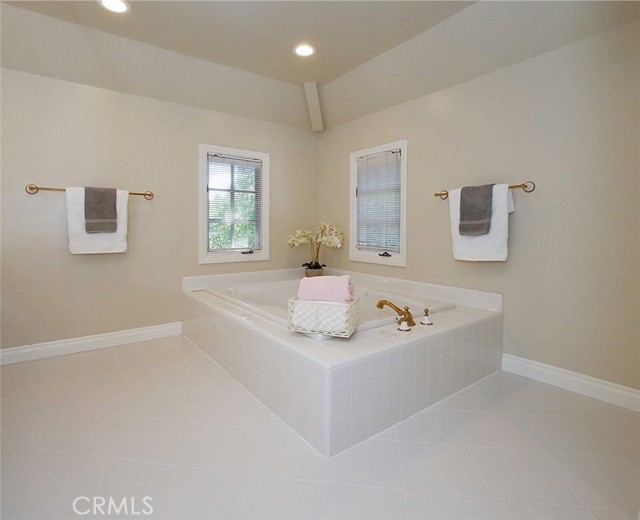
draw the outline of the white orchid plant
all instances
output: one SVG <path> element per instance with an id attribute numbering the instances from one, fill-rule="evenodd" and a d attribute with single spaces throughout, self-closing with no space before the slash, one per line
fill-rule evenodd
<path id="1" fill-rule="evenodd" d="M 289 236 L 288 244 L 292 247 L 298 246 L 304 244 L 309 244 L 311 248 L 311 261 L 301 265 L 311 269 L 321 269 L 326 264 L 320 264 L 319 259 L 320 249 L 323 244 L 332 249 L 337 249 L 341 247 L 344 239 L 343 232 L 335 225 L 322 222 L 313 231 L 297 229 L 294 234 Z"/>

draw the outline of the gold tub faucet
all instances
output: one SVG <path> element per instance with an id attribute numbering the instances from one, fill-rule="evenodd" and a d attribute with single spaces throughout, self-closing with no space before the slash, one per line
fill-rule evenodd
<path id="1" fill-rule="evenodd" d="M 396 312 L 400 318 L 398 321 L 400 323 L 405 321 L 410 328 L 416 325 L 416 324 L 408 306 L 406 306 L 402 309 L 388 300 L 380 300 L 376 305 L 377 309 L 381 309 L 385 306 L 388 306 Z"/>

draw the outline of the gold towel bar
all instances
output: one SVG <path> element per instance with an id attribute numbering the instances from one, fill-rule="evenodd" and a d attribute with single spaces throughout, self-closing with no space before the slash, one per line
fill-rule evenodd
<path id="1" fill-rule="evenodd" d="M 41 187 L 34 184 L 27 184 L 25 187 L 25 191 L 29 194 L 37 194 L 40 190 L 47 191 L 60 191 L 64 192 L 67 189 L 63 188 Z M 147 200 L 152 200 L 154 197 L 154 193 L 150 191 L 146 191 L 144 192 L 129 192 L 129 195 L 143 196 Z"/>
<path id="2" fill-rule="evenodd" d="M 528 180 L 523 183 L 509 186 L 510 189 L 522 189 L 524 192 L 529 193 L 533 192 L 536 188 L 536 184 L 532 181 Z M 434 193 L 434 196 L 439 197 L 443 200 L 447 199 L 450 193 L 446 190 L 442 190 L 442 191 Z"/>

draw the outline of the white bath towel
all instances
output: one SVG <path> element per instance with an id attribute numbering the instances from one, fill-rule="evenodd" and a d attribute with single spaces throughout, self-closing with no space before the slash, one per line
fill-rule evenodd
<path id="1" fill-rule="evenodd" d="M 496 184 L 493 188 L 493 199 L 491 215 L 491 225 L 489 233 L 484 235 L 460 235 L 459 230 L 460 206 L 460 188 L 449 191 L 450 218 L 453 256 L 456 260 L 477 261 L 506 261 L 508 254 L 508 215 L 515 210 L 512 194 L 508 184 Z"/>
<path id="2" fill-rule="evenodd" d="M 127 251 L 128 202 L 129 192 L 122 190 L 117 190 L 116 206 L 117 216 L 117 230 L 113 233 L 106 233 L 90 234 L 85 231 L 84 187 L 68 187 L 66 193 L 69 245 L 69 251 L 74 254 L 123 253 Z"/>

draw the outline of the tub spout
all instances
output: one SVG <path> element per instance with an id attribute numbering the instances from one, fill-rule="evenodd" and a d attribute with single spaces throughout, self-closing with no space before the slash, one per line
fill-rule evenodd
<path id="1" fill-rule="evenodd" d="M 406 323 L 410 327 L 416 326 L 416 324 L 408 306 L 405 306 L 404 309 L 400 309 L 399 307 L 388 300 L 380 300 L 376 305 L 377 309 L 381 309 L 385 306 L 388 306 L 396 312 L 400 318 L 398 323 Z"/>

